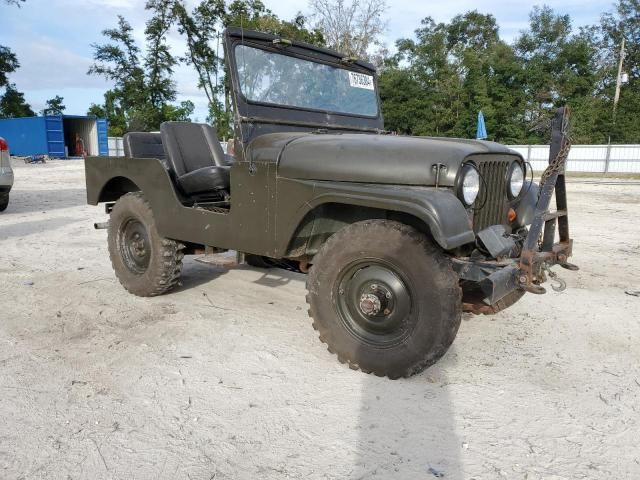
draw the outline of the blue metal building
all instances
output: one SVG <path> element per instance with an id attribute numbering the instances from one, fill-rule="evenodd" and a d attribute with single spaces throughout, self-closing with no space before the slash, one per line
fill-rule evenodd
<path id="1" fill-rule="evenodd" d="M 39 155 L 47 155 L 52 158 L 66 158 L 79 155 L 75 150 L 76 136 L 80 138 L 88 155 L 101 155 L 107 156 L 109 152 L 108 145 L 107 120 L 89 116 L 57 115 L 53 116 L 29 117 L 5 119 L 0 119 L 0 134 L 8 143 L 12 155 L 24 156 Z"/>

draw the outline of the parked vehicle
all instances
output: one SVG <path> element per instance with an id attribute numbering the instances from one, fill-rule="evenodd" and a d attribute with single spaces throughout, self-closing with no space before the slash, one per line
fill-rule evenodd
<path id="1" fill-rule="evenodd" d="M 10 156 L 8 143 L 0 136 L 0 212 L 5 211 L 9 204 L 9 197 L 14 181 L 14 176 L 10 161 Z"/>
<path id="2" fill-rule="evenodd" d="M 223 153 L 212 126 L 173 122 L 162 124 L 160 134 L 128 134 L 125 139 L 125 158 L 92 157 L 85 160 L 88 204 L 106 203 L 109 254 L 117 277 L 128 291 L 141 297 L 165 294 L 179 282 L 184 255 L 228 249 L 246 253 L 255 266 L 283 265 L 307 274 L 309 312 L 320 338 L 341 361 L 364 371 L 393 378 L 411 375 L 434 363 L 447 351 L 458 331 L 463 309 L 477 313 L 495 313 L 513 304 L 527 292 L 544 293 L 545 274 L 554 263 L 573 268 L 567 261 L 572 249 L 565 210 L 550 214 L 549 202 L 557 183 L 563 186 L 562 159 L 568 144 L 563 129 L 558 141 L 562 149 L 540 188 L 526 178 L 527 166 L 520 155 L 496 143 L 460 139 L 401 137 L 384 132 L 374 66 L 331 51 L 265 34 L 232 28 L 225 32 L 225 49 L 232 90 L 235 132 L 233 156 Z M 548 234 L 559 223 L 560 241 Z M 567 198 L 559 188 L 556 192 L 559 206 Z M 546 224 L 543 246 L 538 243 Z"/>

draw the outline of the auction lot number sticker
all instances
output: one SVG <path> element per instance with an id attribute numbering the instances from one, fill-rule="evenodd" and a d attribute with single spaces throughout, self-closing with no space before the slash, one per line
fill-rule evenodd
<path id="1" fill-rule="evenodd" d="M 373 76 L 368 75 L 350 71 L 349 76 L 350 86 L 352 87 L 365 89 L 370 90 L 374 90 L 374 85 Z"/>

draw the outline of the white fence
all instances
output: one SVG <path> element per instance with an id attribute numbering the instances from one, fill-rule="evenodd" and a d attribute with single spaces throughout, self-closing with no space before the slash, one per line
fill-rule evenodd
<path id="1" fill-rule="evenodd" d="M 572 172 L 607 173 L 640 173 L 640 145 L 573 145 L 568 158 L 567 171 Z M 543 171 L 548 164 L 549 154 L 549 146 L 541 145 L 520 145 L 509 147 L 522 155 L 532 166 L 535 171 Z"/>
<path id="2" fill-rule="evenodd" d="M 607 173 L 640 173 L 640 145 L 573 145 L 568 159 L 567 171 L 572 172 Z M 509 147 L 523 156 L 532 166 L 535 171 L 543 171 L 548 164 L 549 146 L 545 145 L 515 145 Z M 122 137 L 109 137 L 109 156 L 124 156 Z M 226 152 L 226 142 L 220 142 Z"/>
<path id="3" fill-rule="evenodd" d="M 108 137 L 109 157 L 120 157 L 124 156 L 123 140 L 122 137 Z"/>

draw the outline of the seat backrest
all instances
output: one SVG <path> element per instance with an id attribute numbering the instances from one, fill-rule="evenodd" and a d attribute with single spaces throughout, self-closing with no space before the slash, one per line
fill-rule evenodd
<path id="1" fill-rule="evenodd" d="M 161 126 L 162 140 L 170 163 L 178 176 L 206 167 L 227 165 L 224 152 L 217 138 L 215 131 L 210 125 L 185 122 L 164 122 Z"/>
<path id="2" fill-rule="evenodd" d="M 167 157 L 162 142 L 161 133 L 131 132 L 124 135 L 123 140 L 123 145 L 125 156 L 131 158 L 155 158 L 166 161 Z"/>

